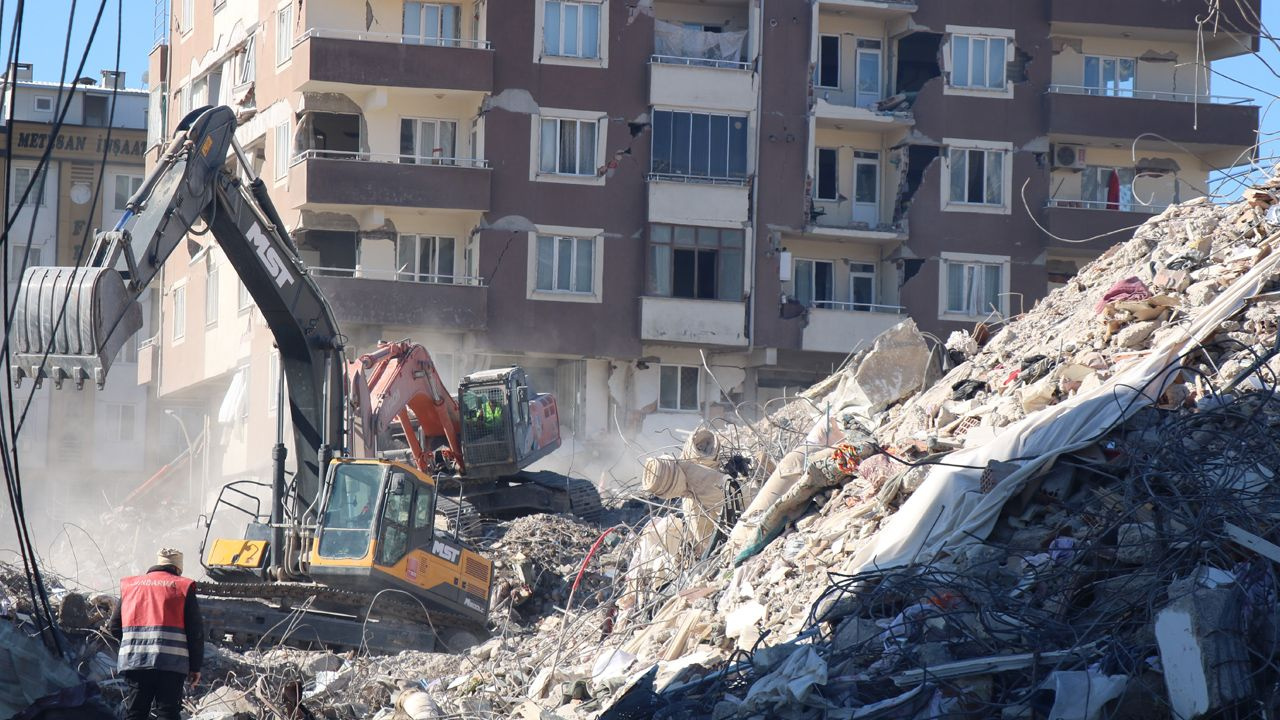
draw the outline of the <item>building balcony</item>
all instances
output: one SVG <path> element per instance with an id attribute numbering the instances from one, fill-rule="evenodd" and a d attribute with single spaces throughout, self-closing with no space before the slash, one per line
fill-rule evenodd
<path id="1" fill-rule="evenodd" d="M 1149 31 L 1150 37 L 1170 39 L 1169 32 L 1184 33 L 1186 39 L 1196 38 L 1199 27 L 1197 20 L 1206 16 L 1208 7 L 1205 2 L 1170 2 L 1162 0 L 1049 0 L 1049 18 L 1053 34 L 1061 34 L 1130 37 L 1141 36 L 1144 29 Z M 1211 21 L 1212 32 L 1206 32 L 1203 37 L 1208 60 L 1213 60 L 1258 50 L 1258 37 L 1255 29 L 1260 16 L 1262 0 L 1241 0 L 1241 2 L 1223 2 L 1217 9 L 1222 13 Z"/>
<path id="2" fill-rule="evenodd" d="M 1046 113 L 1050 131 L 1059 141 L 1089 143 L 1091 138 L 1115 140 L 1119 147 L 1129 148 L 1137 137 L 1139 150 L 1168 150 L 1168 141 L 1178 143 L 1195 152 L 1213 166 L 1231 167 L 1251 158 L 1249 150 L 1255 143 L 1259 120 L 1259 108 L 1249 104 L 1250 100 L 1153 91 L 1132 91 L 1123 96 L 1089 94 L 1090 89 L 1053 84 L 1046 95 Z"/>
<path id="3" fill-rule="evenodd" d="M 648 177 L 648 221 L 653 222 L 722 226 L 727 225 L 737 227 L 749 220 L 750 181 L 745 178 L 718 178 L 652 173 Z"/>
<path id="4" fill-rule="evenodd" d="M 913 115 L 909 108 L 902 110 L 881 110 L 871 107 L 856 105 L 853 99 L 834 91 L 821 88 L 814 88 L 816 100 L 814 110 L 817 128 L 863 132 L 885 132 L 910 128 L 915 123 Z"/>
<path id="5" fill-rule="evenodd" d="M 862 17 L 893 18 L 911 14 L 917 11 L 918 7 L 915 0 L 820 0 L 820 6 L 823 11 L 854 14 Z"/>
<path id="6" fill-rule="evenodd" d="M 1135 228 L 1166 209 L 1165 205 L 1114 204 L 1103 201 L 1092 201 L 1056 198 L 1049 200 L 1046 205 L 1046 230 L 1067 242 L 1048 237 L 1048 246 L 1083 251 L 1099 252 L 1132 235 Z M 1096 238 L 1087 242 L 1070 242 L 1089 238 Z"/>
<path id="7" fill-rule="evenodd" d="M 303 90 L 339 89 L 339 85 L 365 88 L 376 86 L 436 90 L 470 91 L 488 93 L 493 89 L 493 52 L 486 40 L 444 39 L 425 40 L 414 36 L 318 28 L 311 28 L 295 42 L 293 61 L 306 68 L 307 76 Z"/>
<path id="8" fill-rule="evenodd" d="M 655 342 L 744 347 L 748 344 L 745 332 L 747 319 L 746 302 L 741 302 L 663 297 L 641 297 L 641 340 Z"/>
<path id="9" fill-rule="evenodd" d="M 850 219 L 841 220 L 835 217 L 817 216 L 805 229 L 805 234 L 815 239 L 838 240 L 836 241 L 851 240 L 876 244 L 890 244 L 908 240 L 908 234 L 901 224 L 855 222 Z"/>
<path id="10" fill-rule="evenodd" d="M 294 157 L 289 173 L 291 193 L 308 205 L 352 205 L 488 211 L 490 205 L 490 172 L 487 161 L 479 159 L 434 157 L 426 158 L 353 152 L 310 150 Z"/>
<path id="11" fill-rule="evenodd" d="M 905 308 L 897 306 L 872 305 L 832 302 L 822 302 L 823 308 L 814 307 L 809 310 L 808 323 L 803 331 L 801 349 L 806 351 L 848 354 L 859 346 L 869 346 L 875 337 L 902 321 Z"/>
<path id="12" fill-rule="evenodd" d="M 484 330 L 487 324 L 487 286 L 482 278 L 458 276 L 419 276 L 391 271 L 370 271 L 357 268 L 311 267 L 307 269 L 327 299 L 340 323 L 405 326 L 457 331 Z"/>
<path id="13" fill-rule="evenodd" d="M 671 107 L 739 112 L 749 112 L 755 109 L 758 89 L 751 63 L 737 61 L 704 59 L 661 55 L 653 55 L 650 60 L 650 105 L 657 107 Z"/>

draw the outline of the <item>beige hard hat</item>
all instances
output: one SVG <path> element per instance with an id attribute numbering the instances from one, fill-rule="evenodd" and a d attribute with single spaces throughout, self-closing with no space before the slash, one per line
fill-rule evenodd
<path id="1" fill-rule="evenodd" d="M 169 565 L 173 566 L 182 573 L 184 556 L 182 552 L 175 549 L 165 548 L 158 551 L 156 558 L 156 565 Z"/>

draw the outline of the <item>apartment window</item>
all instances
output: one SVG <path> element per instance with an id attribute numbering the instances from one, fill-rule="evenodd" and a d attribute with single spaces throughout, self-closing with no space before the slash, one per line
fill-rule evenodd
<path id="1" fill-rule="evenodd" d="M 568 2 L 561 0 L 545 0 L 543 29 L 544 41 L 545 55 L 591 59 L 599 58 L 600 4 L 588 2 Z"/>
<path id="2" fill-rule="evenodd" d="M 289 3 L 279 7 L 277 14 L 276 37 L 276 64 L 280 65 L 292 58 L 293 34 L 293 5 Z"/>
<path id="3" fill-rule="evenodd" d="M 551 118 L 542 118 L 541 122 L 539 173 L 567 175 L 594 176 L 598 167 L 596 158 L 598 121 Z"/>
<path id="4" fill-rule="evenodd" d="M 838 150 L 831 148 L 818 148 L 817 153 L 817 179 L 815 185 L 815 199 L 826 201 L 839 201 L 838 170 Z"/>
<path id="5" fill-rule="evenodd" d="M 198 78 L 193 82 L 191 91 L 192 97 L 192 103 L 194 107 L 198 107 L 210 105 L 208 75 Z"/>
<path id="6" fill-rule="evenodd" d="M 595 238 L 568 237 L 551 235 L 538 235 L 536 245 L 536 289 L 541 292 L 589 294 L 594 293 L 595 257 Z"/>
<path id="7" fill-rule="evenodd" d="M 277 180 L 284 178 L 288 172 L 290 153 L 290 127 L 288 121 L 275 126 L 274 139 L 274 173 Z"/>
<path id="8" fill-rule="evenodd" d="M 994 310 L 1003 312 L 1002 296 L 1006 263 L 968 260 L 947 260 L 944 255 L 945 309 L 947 313 L 973 317 L 986 315 Z"/>
<path id="9" fill-rule="evenodd" d="M 1003 90 L 1006 86 L 1006 49 L 1007 39 L 998 37 L 988 37 L 956 34 L 951 36 L 951 52 L 952 66 L 950 83 L 953 87 L 966 88 Z"/>
<path id="10" fill-rule="evenodd" d="M 243 50 L 236 55 L 235 62 L 235 75 L 237 87 L 253 82 L 255 78 L 256 66 L 256 35 L 250 35 Z"/>
<path id="11" fill-rule="evenodd" d="M 742 230 L 655 224 L 650 227 L 648 290 L 651 295 L 682 298 L 739 301 L 743 298 L 743 262 L 744 234 Z"/>
<path id="12" fill-rule="evenodd" d="M 210 262 L 208 267 L 205 296 L 204 315 L 205 325 L 209 327 L 217 324 L 219 312 L 219 266 Z"/>
<path id="13" fill-rule="evenodd" d="M 747 117 L 739 116 L 673 111 L 653 111 L 652 168 L 653 173 L 717 179 L 745 178 L 747 170 Z"/>
<path id="14" fill-rule="evenodd" d="M 183 34 L 190 32 L 194 26 L 194 12 L 195 0 L 181 0 L 181 25 L 180 29 Z"/>
<path id="15" fill-rule="evenodd" d="M 238 312 L 243 312 L 249 310 L 252 306 L 253 302 L 251 296 L 243 282 L 238 280 L 237 301 L 237 306 Z"/>
<path id="16" fill-rule="evenodd" d="M 38 113 L 53 113 L 54 98 L 52 96 L 36 95 L 34 98 L 34 111 Z"/>
<path id="17" fill-rule="evenodd" d="M 807 307 L 830 308 L 835 299 L 834 262 L 821 260 L 798 259 L 794 260 L 794 295 L 796 300 Z"/>
<path id="18" fill-rule="evenodd" d="M 119 350 L 115 359 L 116 363 L 136 364 L 138 352 L 138 336 L 135 335 L 126 340 Z"/>
<path id="19" fill-rule="evenodd" d="M 108 440 L 114 442 L 132 442 L 135 438 L 135 408 L 133 404 L 113 403 L 106 403 L 102 406 L 106 414 L 108 429 Z"/>
<path id="20" fill-rule="evenodd" d="M 42 255 L 42 248 L 34 245 L 30 246 L 11 243 L 10 248 L 9 270 L 11 283 L 15 284 L 19 282 L 24 272 L 26 267 L 37 267 L 41 265 Z"/>
<path id="21" fill-rule="evenodd" d="M 949 203 L 956 204 L 1002 206 L 1006 205 L 1004 184 L 1005 164 L 1008 152 L 1001 150 L 950 148 L 949 153 Z"/>
<path id="22" fill-rule="evenodd" d="M 183 118 L 192 111 L 192 98 L 190 86 L 185 85 L 177 89 L 177 100 L 176 105 L 178 106 Z"/>
<path id="23" fill-rule="evenodd" d="M 440 283 L 452 283 L 454 276 L 455 238 L 407 234 L 400 234 L 397 239 L 397 279 L 417 282 Z"/>
<path id="24" fill-rule="evenodd" d="M 1090 94 L 1123 97 L 1133 97 L 1136 83 L 1136 59 L 1086 55 L 1084 59 L 1084 84 Z"/>
<path id="25" fill-rule="evenodd" d="M 185 284 L 172 288 L 172 340 L 175 343 L 185 337 L 186 313 L 186 289 Z"/>
<path id="26" fill-rule="evenodd" d="M 700 369 L 695 366 L 671 365 L 660 365 L 659 370 L 659 409 L 671 411 L 697 411 L 700 406 Z"/>
<path id="27" fill-rule="evenodd" d="M 862 311 L 872 311 L 876 302 L 876 265 L 869 263 L 850 263 L 850 298 L 853 310 Z"/>
<path id="28" fill-rule="evenodd" d="M 440 46 L 458 46 L 457 42 L 461 35 L 461 6 L 454 4 L 442 4 L 418 2 L 405 2 L 404 8 L 403 34 L 407 43 Z"/>
<path id="29" fill-rule="evenodd" d="M 114 201 L 113 208 L 117 211 L 125 211 L 129 200 L 140 188 L 144 177 L 131 175 L 116 175 L 114 179 Z"/>
<path id="30" fill-rule="evenodd" d="M 819 88 L 839 89 L 840 85 L 840 50 L 841 44 L 839 35 L 820 35 L 819 54 L 816 83 Z"/>
<path id="31" fill-rule="evenodd" d="M 32 185 L 35 167 L 14 166 L 11 176 L 12 187 L 11 202 L 16 205 L 20 204 L 24 193 L 28 192 L 28 187 Z M 42 172 L 36 177 L 35 184 L 27 196 L 27 205 L 46 206 L 46 189 L 45 184 L 46 172 Z"/>
<path id="32" fill-rule="evenodd" d="M 855 103 L 857 107 L 871 108 L 878 103 L 883 95 L 881 85 L 883 55 L 882 50 L 882 42 L 877 39 L 858 39 L 856 44 L 857 48 L 856 60 L 857 74 L 857 82 Z"/>
<path id="33" fill-rule="evenodd" d="M 212 106 L 217 106 L 223 104 L 222 90 L 224 71 L 224 65 L 219 63 L 207 76 L 207 83 L 208 87 L 206 104 Z"/>
<path id="34" fill-rule="evenodd" d="M 453 165 L 456 155 L 456 143 L 457 125 L 456 121 L 407 118 L 402 118 L 400 128 L 400 162 L 405 163 Z"/>
<path id="35" fill-rule="evenodd" d="M 269 398 L 268 409 L 269 415 L 274 416 L 277 412 L 279 407 L 281 374 L 281 358 L 278 350 L 274 350 L 270 353 L 269 360 L 269 383 L 268 388 Z"/>

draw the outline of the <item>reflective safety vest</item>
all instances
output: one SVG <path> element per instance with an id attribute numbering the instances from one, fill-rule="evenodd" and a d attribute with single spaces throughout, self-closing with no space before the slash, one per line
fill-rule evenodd
<path id="1" fill-rule="evenodd" d="M 165 670 L 186 674 L 190 671 L 185 618 L 185 605 L 188 594 L 193 591 L 194 580 L 159 570 L 142 575 L 124 578 L 121 582 L 121 643 L 118 658 L 119 671 L 147 669 Z"/>

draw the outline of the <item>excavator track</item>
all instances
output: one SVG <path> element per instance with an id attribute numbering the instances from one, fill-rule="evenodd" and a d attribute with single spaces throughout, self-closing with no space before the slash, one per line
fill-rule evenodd
<path id="1" fill-rule="evenodd" d="M 280 644 L 311 649 L 325 648 L 337 651 L 364 650 L 381 653 L 394 653 L 406 650 L 437 651 L 460 651 L 483 638 L 486 633 L 485 625 L 471 618 L 433 608 L 426 612 L 417 602 L 407 602 L 393 594 L 376 595 L 305 583 L 200 583 L 196 584 L 208 638 L 243 646 L 272 646 Z"/>

